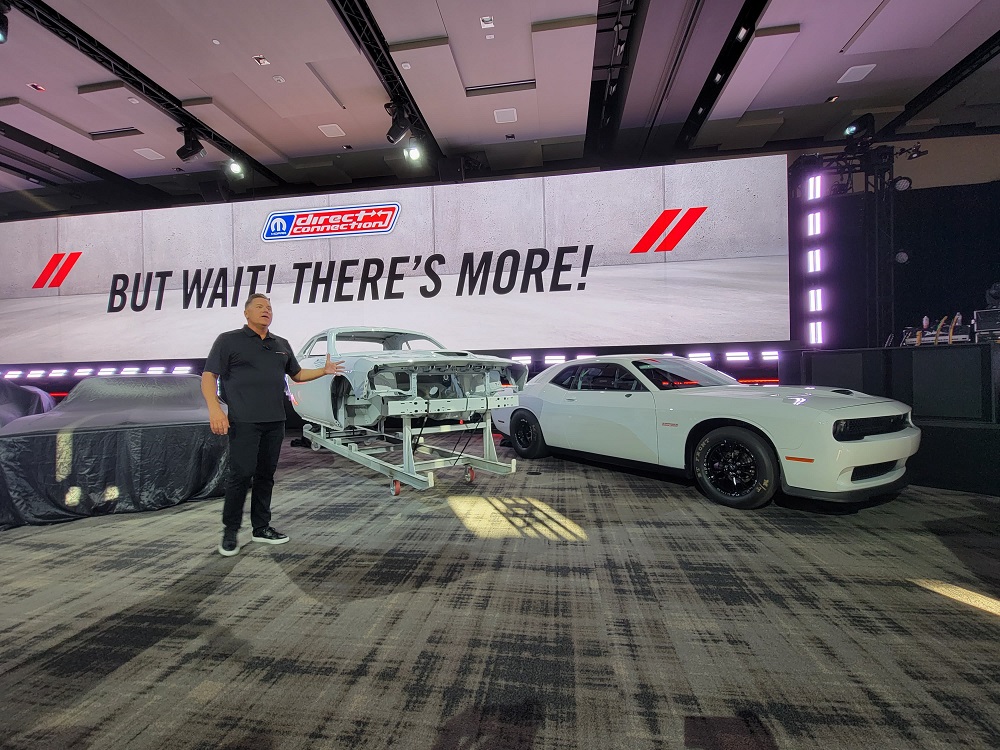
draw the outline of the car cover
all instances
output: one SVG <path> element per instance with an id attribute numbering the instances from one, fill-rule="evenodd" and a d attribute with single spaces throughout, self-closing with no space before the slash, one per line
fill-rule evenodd
<path id="1" fill-rule="evenodd" d="M 46 392 L 38 388 L 30 386 L 21 386 L 6 380 L 0 380 L 0 428 L 16 419 L 26 416 L 44 413 L 52 409 L 55 404 L 55 399 Z"/>
<path id="2" fill-rule="evenodd" d="M 0 428 L 0 528 L 65 521 L 89 516 L 157 509 L 188 501 L 223 495 L 227 456 L 228 438 L 211 433 L 207 408 L 200 390 L 200 376 L 144 376 L 92 377 L 79 382 L 62 402 L 46 413 L 22 417 Z"/>

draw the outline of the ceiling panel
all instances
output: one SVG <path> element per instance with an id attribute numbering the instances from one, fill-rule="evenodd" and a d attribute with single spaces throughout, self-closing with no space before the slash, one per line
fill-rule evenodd
<path id="1" fill-rule="evenodd" d="M 289 184 L 277 185 L 261 177 L 233 186 L 237 191 L 290 194 L 435 180 L 436 163 L 408 164 L 384 137 L 391 122 L 384 105 L 404 84 L 443 154 L 465 158 L 467 179 L 581 169 L 613 168 L 781 149 L 785 144 L 841 144 L 842 127 L 859 112 L 873 111 L 882 126 L 1000 29 L 1000 0 L 837 0 L 769 0 L 741 60 L 723 73 L 724 87 L 692 150 L 675 145 L 702 89 L 711 90 L 713 73 L 745 0 L 366 0 L 376 25 L 365 38 L 387 40 L 387 65 L 378 73 L 338 16 L 337 6 L 357 0 L 49 0 L 48 6 L 68 20 L 56 34 L 16 10 L 10 12 L 11 40 L 0 48 L 0 163 L 71 188 L 77 197 L 4 173 L 0 177 L 0 220 L 85 206 L 92 210 L 119 210 L 133 194 L 168 205 L 206 200 L 197 182 L 218 178 L 227 140 Z M 911 118 L 899 131 L 903 137 L 1000 132 L 1000 63 L 995 59 Z M 140 73 L 128 84 L 63 39 L 79 25 L 84 47 L 93 39 Z M 208 158 L 182 163 L 174 153 L 183 141 L 177 126 L 190 121 L 214 132 L 218 148 L 205 136 Z M 852 83 L 837 83 L 848 67 L 874 64 L 871 74 Z M 121 128 L 139 131 L 105 140 L 89 134 Z M 516 119 L 497 124 L 496 110 L 514 110 Z M 519 88 L 466 89 L 521 81 Z M 604 100 L 610 78 L 617 81 L 616 94 Z M 624 31 L 624 54 L 616 54 L 614 43 Z M 258 66 L 253 56 L 262 54 L 271 64 Z M 492 28 L 483 28 L 483 16 L 493 17 Z"/>
<path id="2" fill-rule="evenodd" d="M 900 50 L 924 49 L 931 46 L 936 42 L 975 6 L 979 4 L 980 0 L 948 0 L 944 2 L 928 2 L 924 0 L 883 0 L 843 49 L 844 54 L 851 55 Z"/>
<path id="3" fill-rule="evenodd" d="M 798 24 L 779 27 L 763 28 L 755 31 L 733 74 L 729 76 L 719 97 L 708 119 L 720 119 L 739 118 L 746 112 L 799 35 L 800 28 Z"/>

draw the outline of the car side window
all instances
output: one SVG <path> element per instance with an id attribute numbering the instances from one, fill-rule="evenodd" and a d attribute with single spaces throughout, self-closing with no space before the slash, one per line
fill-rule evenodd
<path id="1" fill-rule="evenodd" d="M 580 368 L 577 364 L 565 368 L 555 375 L 550 382 L 552 384 L 565 389 L 574 389 L 576 376 Z"/>
<path id="2" fill-rule="evenodd" d="M 627 391 L 631 392 L 640 391 L 645 391 L 646 387 L 638 380 L 632 372 L 619 365 L 616 370 L 613 385 L 613 389 L 617 391 Z"/>
<path id="3" fill-rule="evenodd" d="M 581 366 L 581 370 L 578 384 L 580 390 L 599 391 L 634 391 L 645 390 L 645 388 L 629 370 L 621 365 L 613 363 L 596 363 L 591 365 Z"/>
<path id="4" fill-rule="evenodd" d="M 328 352 L 327 341 L 327 337 L 324 335 L 312 343 L 307 350 L 306 355 L 311 357 L 318 356 L 325 356 Z"/>

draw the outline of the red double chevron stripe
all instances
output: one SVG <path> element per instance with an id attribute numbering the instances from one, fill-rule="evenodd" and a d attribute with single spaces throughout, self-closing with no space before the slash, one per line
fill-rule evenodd
<path id="1" fill-rule="evenodd" d="M 45 267 L 31 288 L 36 289 L 47 287 L 52 288 L 59 288 L 82 254 L 82 252 L 73 252 L 67 255 L 63 253 L 56 253 L 52 255 Z"/>
<path id="2" fill-rule="evenodd" d="M 656 252 L 670 251 L 674 249 L 707 209 L 707 207 L 694 207 L 686 210 L 681 214 L 682 209 L 667 209 L 662 212 L 629 253 L 646 253 L 680 214 L 680 219 L 655 249 Z"/>

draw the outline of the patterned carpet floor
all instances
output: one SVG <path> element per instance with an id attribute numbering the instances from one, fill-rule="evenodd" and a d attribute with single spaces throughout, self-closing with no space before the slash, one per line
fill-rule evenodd
<path id="1" fill-rule="evenodd" d="M 436 487 L 391 497 L 386 478 L 329 453 L 289 447 L 286 439 L 273 504 L 275 526 L 293 538 L 286 546 L 247 543 L 235 558 L 219 556 L 221 499 L 149 513 L 111 516 L 0 532 L 0 747 L 24 749 L 111 748 L 171 749 L 402 748 L 409 750 L 535 750 L 697 748 L 705 750 L 997 748 L 1000 732 L 1000 498 L 912 487 L 892 502 L 841 515 L 786 500 L 752 513 L 712 505 L 686 483 L 557 458 L 520 463 L 512 476 L 480 473 L 469 485 L 459 469 L 438 471 Z"/>

